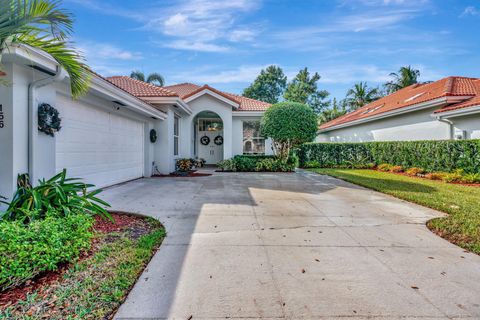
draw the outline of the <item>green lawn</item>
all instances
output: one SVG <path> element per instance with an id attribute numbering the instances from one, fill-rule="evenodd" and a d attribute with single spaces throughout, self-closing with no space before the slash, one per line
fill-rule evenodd
<path id="1" fill-rule="evenodd" d="M 433 231 L 456 244 L 480 255 L 480 187 L 465 186 L 399 175 L 371 170 L 331 169 L 311 169 L 311 171 L 332 176 L 381 192 L 450 214 L 445 218 L 439 218 L 429 221 L 427 225 Z"/>

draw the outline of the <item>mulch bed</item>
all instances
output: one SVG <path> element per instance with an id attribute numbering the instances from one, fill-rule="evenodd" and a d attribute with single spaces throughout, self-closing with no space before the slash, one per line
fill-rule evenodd
<path id="1" fill-rule="evenodd" d="M 28 281 L 24 285 L 17 287 L 8 289 L 0 293 L 0 306 L 6 307 L 26 298 L 28 294 L 38 291 L 46 290 L 56 282 L 61 279 L 71 266 L 71 263 L 65 263 L 60 265 L 56 271 L 51 271 L 45 272 Z M 95 216 L 94 231 L 105 234 L 124 231 L 128 229 L 131 234 L 132 238 L 137 238 L 149 232 L 149 228 L 148 224 L 143 217 L 133 215 L 114 213 L 110 213 L 114 221 L 103 219 L 99 216 Z M 93 255 L 98 247 L 98 239 L 95 237 L 92 241 L 92 245 L 91 250 L 80 255 L 79 260 L 85 259 Z"/>
<path id="2" fill-rule="evenodd" d="M 381 172 L 390 173 L 392 174 L 404 176 L 412 178 L 416 178 L 425 180 L 442 182 L 451 184 L 455 184 L 464 186 L 475 187 L 480 187 L 480 184 L 478 183 L 473 183 L 453 182 L 445 182 L 442 180 L 437 180 L 429 179 L 425 177 L 419 176 L 415 176 L 409 175 L 404 172 L 399 172 L 383 171 L 375 169 L 371 169 L 371 170 Z"/>

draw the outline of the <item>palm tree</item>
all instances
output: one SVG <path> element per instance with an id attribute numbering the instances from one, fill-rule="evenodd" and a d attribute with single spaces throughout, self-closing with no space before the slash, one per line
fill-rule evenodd
<path id="1" fill-rule="evenodd" d="M 328 122 L 346 114 L 348 112 L 346 104 L 347 104 L 347 101 L 343 100 L 338 103 L 335 97 L 333 100 L 332 107 L 324 110 L 319 114 L 318 120 L 320 125 L 324 123 Z"/>
<path id="2" fill-rule="evenodd" d="M 356 83 L 352 89 L 348 90 L 346 97 L 347 98 L 347 102 L 351 111 L 355 110 L 380 98 L 380 94 L 378 88 L 369 88 L 366 82 L 360 82 Z"/>
<path id="3" fill-rule="evenodd" d="M 410 65 L 405 67 L 401 67 L 398 73 L 391 73 L 390 75 L 394 79 L 391 81 L 386 83 L 385 86 L 388 92 L 392 93 L 406 87 L 410 86 L 410 85 L 418 83 L 418 79 L 420 75 L 420 71 L 411 67 Z"/>
<path id="4" fill-rule="evenodd" d="M 136 70 L 138 71 L 133 71 L 130 76 L 131 78 L 145 82 L 158 86 L 162 87 L 165 83 L 163 76 L 158 73 L 153 73 L 149 74 L 147 78 L 145 78 L 145 74 L 143 72 Z"/>
<path id="5" fill-rule="evenodd" d="M 0 0 L 0 63 L 2 58 L 2 54 L 7 51 L 14 45 L 22 44 L 42 50 L 51 55 L 70 76 L 71 90 L 73 96 L 77 97 L 87 92 L 89 87 L 90 73 L 85 67 L 83 63 L 83 59 L 70 45 L 67 39 L 72 32 L 73 22 L 71 14 L 64 10 L 59 8 L 59 2 L 54 0 Z M 4 71 L 0 70 L 0 73 L 6 74 Z"/>

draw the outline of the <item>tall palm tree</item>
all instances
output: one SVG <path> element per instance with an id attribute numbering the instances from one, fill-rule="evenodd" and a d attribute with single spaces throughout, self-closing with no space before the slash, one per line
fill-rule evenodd
<path id="1" fill-rule="evenodd" d="M 409 66 L 404 66 L 406 67 L 401 67 L 398 73 L 391 73 L 390 75 L 394 79 L 391 81 L 386 83 L 385 86 L 388 92 L 392 93 L 406 87 L 410 86 L 410 85 L 418 83 L 418 79 L 420 75 L 420 71 Z"/>
<path id="2" fill-rule="evenodd" d="M 72 15 L 59 7 L 59 2 L 54 0 L 0 0 L 0 63 L 2 58 L 2 54 L 7 51 L 14 45 L 22 44 L 42 50 L 51 55 L 70 76 L 71 90 L 73 96 L 77 97 L 87 92 L 89 87 L 90 73 L 84 66 L 82 56 L 78 54 L 68 41 L 68 38 L 72 31 L 73 25 Z M 4 75 L 4 71 L 0 70 Z"/>
<path id="3" fill-rule="evenodd" d="M 369 88 L 366 82 L 360 82 L 355 84 L 353 88 L 348 91 L 346 96 L 348 105 L 349 105 L 351 111 L 355 110 L 380 98 L 380 94 L 378 88 Z"/>
<path id="4" fill-rule="evenodd" d="M 149 83 L 158 86 L 164 86 L 165 82 L 163 76 L 158 73 L 153 73 L 149 74 L 147 78 L 146 78 L 144 73 L 140 71 L 136 70 L 138 71 L 132 71 L 130 77 L 134 79 Z"/>

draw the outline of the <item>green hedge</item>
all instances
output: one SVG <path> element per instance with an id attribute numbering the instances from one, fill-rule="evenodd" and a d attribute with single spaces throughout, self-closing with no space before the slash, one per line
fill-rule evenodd
<path id="1" fill-rule="evenodd" d="M 406 168 L 415 167 L 421 167 L 428 172 L 443 171 L 449 172 L 458 169 L 462 169 L 468 173 L 480 173 L 480 140 L 451 140 L 447 141 L 410 141 L 388 142 L 344 143 L 311 143 L 302 145 L 298 151 L 300 166 L 304 167 L 311 163 L 318 163 L 320 167 L 356 167 L 367 166 L 372 163 L 377 165 L 384 163 L 395 165 L 400 165 Z"/>
<path id="2" fill-rule="evenodd" d="M 89 249 L 91 245 L 93 218 L 84 214 L 73 214 L 60 218 L 48 217 L 44 220 L 38 220 L 26 225 L 18 221 L 0 221 L 0 291 L 7 288 L 18 285 L 44 271 L 52 271 L 57 269 L 59 263 L 71 261 L 78 257 L 81 251 Z"/>
<path id="3" fill-rule="evenodd" d="M 290 172 L 295 170 L 297 159 L 295 155 L 291 156 L 287 162 L 281 160 L 274 156 L 266 155 L 237 155 L 230 159 L 224 160 L 219 162 L 217 166 L 224 171 L 252 172 L 256 171 L 271 172 Z"/>

